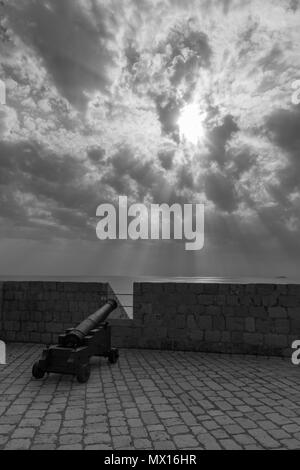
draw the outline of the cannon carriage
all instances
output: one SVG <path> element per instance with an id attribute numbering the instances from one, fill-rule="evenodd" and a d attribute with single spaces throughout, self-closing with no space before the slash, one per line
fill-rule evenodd
<path id="1" fill-rule="evenodd" d="M 106 357 L 111 364 L 115 364 L 119 357 L 119 353 L 117 349 L 111 347 L 111 327 L 106 320 L 112 311 L 116 309 L 117 305 L 115 300 L 110 299 L 97 311 L 88 317 L 77 326 L 73 328 L 66 330 L 64 334 L 59 335 L 58 340 L 58 344 L 44 349 L 41 359 L 34 364 L 32 370 L 32 374 L 34 378 L 39 379 L 43 378 L 46 373 L 54 373 L 74 375 L 80 383 L 84 383 L 88 381 L 90 374 L 90 358 L 93 356 Z"/>

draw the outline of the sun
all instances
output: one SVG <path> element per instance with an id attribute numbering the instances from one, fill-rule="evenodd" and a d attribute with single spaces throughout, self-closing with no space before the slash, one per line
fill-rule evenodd
<path id="1" fill-rule="evenodd" d="M 179 129 L 180 133 L 180 139 L 183 141 L 187 141 L 195 145 L 199 144 L 203 139 L 205 134 L 204 125 L 205 114 L 200 112 L 198 105 L 194 103 L 186 105 L 182 108 L 178 122 Z"/>

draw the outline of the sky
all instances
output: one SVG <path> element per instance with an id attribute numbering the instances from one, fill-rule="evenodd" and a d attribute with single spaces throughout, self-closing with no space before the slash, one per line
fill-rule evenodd
<path id="1" fill-rule="evenodd" d="M 300 5 L 298 0 L 201 0 L 0 0 L 0 77 L 6 88 L 6 104 L 0 105 L 0 275 L 96 276 L 101 275 L 217 276 L 299 276 L 300 252 L 300 105 L 293 102 L 293 84 L 300 79 Z M 96 236 L 96 208 L 103 203 L 116 203 L 120 195 L 126 195 L 130 203 L 205 204 L 205 241 L 203 250 L 188 252 L 179 241 L 99 241 Z M 198 140 L 192 143 L 182 134 L 179 123 L 187 106 L 199 111 Z"/>

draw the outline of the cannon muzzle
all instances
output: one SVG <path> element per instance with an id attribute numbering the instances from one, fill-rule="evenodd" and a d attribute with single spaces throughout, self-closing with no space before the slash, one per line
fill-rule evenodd
<path id="1" fill-rule="evenodd" d="M 104 323 L 112 311 L 117 308 L 117 303 L 114 299 L 109 299 L 102 307 L 83 321 L 76 327 L 70 332 L 66 334 L 64 342 L 66 346 L 74 348 L 79 347 L 83 342 L 84 338 L 88 335 L 90 331 L 97 327 L 99 324 Z"/>

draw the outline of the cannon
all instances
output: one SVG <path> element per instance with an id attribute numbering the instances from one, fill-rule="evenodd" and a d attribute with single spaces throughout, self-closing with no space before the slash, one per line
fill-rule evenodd
<path id="1" fill-rule="evenodd" d="M 106 357 L 111 364 L 115 364 L 119 357 L 119 353 L 117 349 L 111 347 L 111 328 L 106 320 L 112 311 L 116 309 L 118 303 L 114 300 L 110 299 L 98 310 L 87 318 L 74 328 L 67 329 L 64 334 L 59 335 L 57 345 L 48 347 L 43 351 L 41 359 L 34 364 L 32 370 L 32 374 L 34 378 L 39 379 L 43 378 L 45 374 L 51 372 L 56 373 L 73 375 L 77 377 L 78 382 L 83 383 L 88 381 L 90 374 L 90 365 L 89 361 L 91 356 L 99 356 Z"/>

